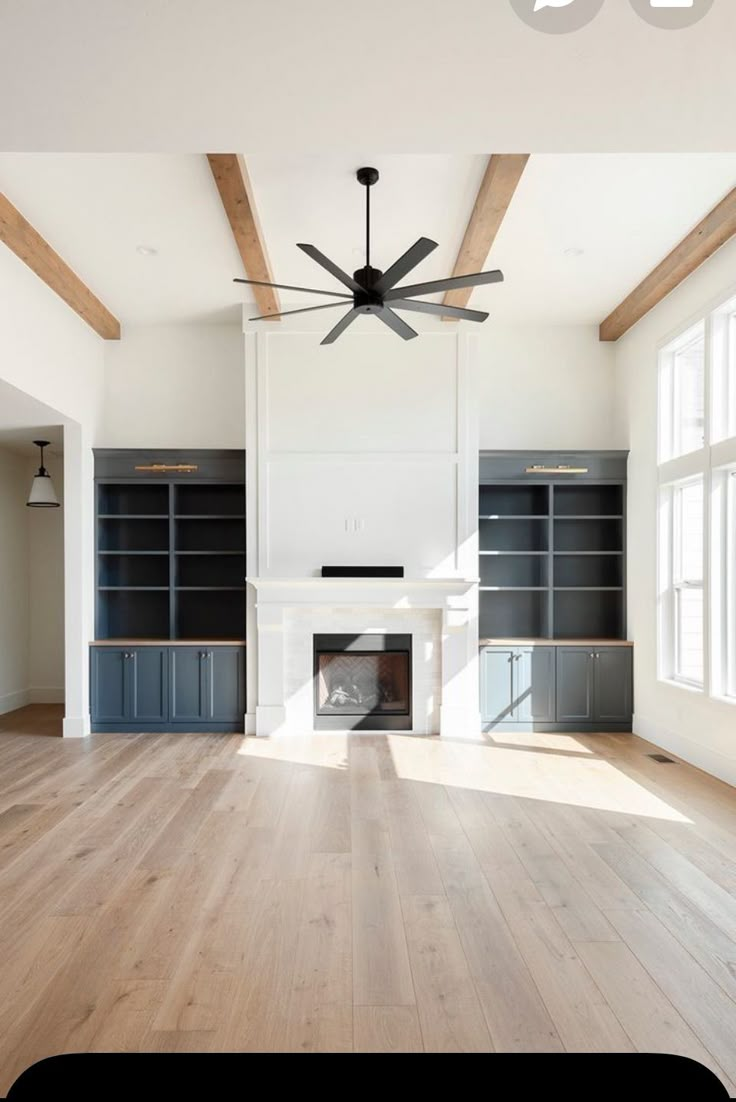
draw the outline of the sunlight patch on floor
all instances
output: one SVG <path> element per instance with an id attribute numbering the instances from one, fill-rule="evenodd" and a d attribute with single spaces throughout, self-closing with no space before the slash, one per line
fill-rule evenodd
<path id="1" fill-rule="evenodd" d="M 435 741 L 428 747 L 406 737 L 390 736 L 390 747 L 397 777 L 497 794 L 685 823 L 690 820 L 628 775 L 613 762 L 601 758 L 546 752 L 547 744 L 537 752 L 527 746 L 523 752 L 516 748 Z"/>
<path id="2" fill-rule="evenodd" d="M 424 738 L 402 734 L 368 735 L 331 732 L 297 736 L 242 739 L 238 755 L 337 770 L 348 769 L 351 748 L 373 745 L 382 754 L 382 770 L 389 763 L 397 779 L 455 787 L 480 792 L 615 812 L 619 814 L 685 823 L 690 820 L 640 782 L 630 777 L 620 763 L 603 757 L 571 735 L 550 735 L 498 736 L 497 743 L 465 742 Z"/>
<path id="3" fill-rule="evenodd" d="M 347 768 L 348 739 L 356 736 L 343 733 L 331 732 L 305 736 L 245 737 L 237 751 L 239 755 L 250 757 L 343 770 Z"/>

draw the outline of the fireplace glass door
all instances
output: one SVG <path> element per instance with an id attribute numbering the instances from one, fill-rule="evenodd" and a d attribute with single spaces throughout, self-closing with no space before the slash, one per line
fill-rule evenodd
<path id="1" fill-rule="evenodd" d="M 411 639 L 406 636 L 380 635 L 316 636 L 314 655 L 315 693 L 315 726 L 375 729 L 407 729 L 411 723 Z"/>

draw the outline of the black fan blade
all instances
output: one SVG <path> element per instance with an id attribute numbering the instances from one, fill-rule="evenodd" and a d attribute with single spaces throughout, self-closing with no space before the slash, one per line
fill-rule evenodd
<path id="1" fill-rule="evenodd" d="M 383 294 L 402 279 L 437 247 L 437 243 L 424 237 L 417 240 L 377 281 L 373 289 L 379 294 Z"/>
<path id="2" fill-rule="evenodd" d="M 409 326 L 396 314 L 389 308 L 384 306 L 381 310 L 377 310 L 375 316 L 379 318 L 390 328 L 405 340 L 409 340 L 418 336 L 418 333 Z"/>
<path id="3" fill-rule="evenodd" d="M 248 319 L 250 321 L 265 320 L 309 312 L 318 311 L 331 308 L 344 307 L 344 302 L 332 302 L 334 303 L 324 304 L 316 306 L 287 311 L 282 311 L 272 314 L 256 316 Z"/>
<path id="4" fill-rule="evenodd" d="M 343 271 L 323 254 L 314 246 L 307 244 L 299 243 L 296 245 L 312 259 L 330 273 L 337 279 L 354 292 L 360 293 L 363 289 L 353 278 Z"/>
<path id="5" fill-rule="evenodd" d="M 397 287 L 391 290 L 384 295 L 385 300 L 413 297 L 417 295 L 429 294 L 482 285 L 503 282 L 504 277 L 500 270 L 448 278 L 410 286 Z"/>
<path id="6" fill-rule="evenodd" d="M 356 309 L 352 309 L 345 315 L 320 343 L 324 345 L 333 343 L 360 315 L 360 311 Z"/>
<path id="7" fill-rule="evenodd" d="M 338 298 L 344 300 L 348 300 L 353 297 L 342 293 L 331 292 L 324 290 L 286 285 L 246 279 L 240 278 L 236 278 L 232 281 L 249 285 L 262 286 L 278 289 L 292 291 L 323 295 Z"/>
<path id="8" fill-rule="evenodd" d="M 477 322 L 484 322 L 490 315 L 486 312 L 454 307 L 436 303 L 400 299 L 391 301 L 392 309 L 414 311 L 438 316 L 455 318 Z"/>

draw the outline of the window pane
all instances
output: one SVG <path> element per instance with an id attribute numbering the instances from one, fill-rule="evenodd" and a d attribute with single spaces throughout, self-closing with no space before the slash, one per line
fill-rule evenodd
<path id="1" fill-rule="evenodd" d="M 725 561 L 722 565 L 723 575 L 722 581 L 725 598 L 725 687 L 727 695 L 736 697 L 736 470 L 730 470 L 728 474 L 726 497 Z"/>
<path id="2" fill-rule="evenodd" d="M 679 552 L 676 562 L 676 581 L 702 582 L 703 576 L 703 485 L 702 480 L 678 488 L 678 505 Z"/>
<path id="3" fill-rule="evenodd" d="M 702 685 L 704 676 L 703 569 L 703 478 L 676 486 L 674 501 L 675 511 L 674 520 L 673 575 L 675 606 L 675 676 Z"/>
<path id="4" fill-rule="evenodd" d="M 705 374 L 705 344 L 704 335 L 701 330 L 696 337 L 682 346 L 674 353 L 673 374 L 674 398 L 673 458 L 702 448 L 704 444 Z"/>
<path id="5" fill-rule="evenodd" d="M 703 651 L 703 590 L 695 588 L 677 589 L 676 598 L 676 618 L 677 630 L 676 649 L 677 667 L 676 672 L 679 677 L 702 685 L 704 674 Z"/>

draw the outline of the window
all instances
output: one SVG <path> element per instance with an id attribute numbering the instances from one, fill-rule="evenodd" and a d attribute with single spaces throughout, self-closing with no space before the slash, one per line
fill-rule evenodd
<path id="1" fill-rule="evenodd" d="M 736 468 L 732 465 L 713 472 L 711 541 L 712 545 L 712 616 L 714 647 L 713 689 L 717 695 L 729 698 L 736 698 Z"/>
<path id="2" fill-rule="evenodd" d="M 712 440 L 716 442 L 730 438 L 736 437 L 736 301 L 731 301 L 713 314 L 711 327 L 713 348 L 712 379 Z"/>
<path id="3" fill-rule="evenodd" d="M 736 469 L 731 469 L 727 472 L 726 491 L 726 528 L 724 554 L 725 576 L 725 605 L 726 609 L 724 651 L 725 694 L 736 699 Z"/>
<path id="4" fill-rule="evenodd" d="M 660 463 L 702 449 L 705 443 L 705 325 L 700 323 L 664 351 L 661 358 L 660 375 Z"/>
<path id="5" fill-rule="evenodd" d="M 730 297 L 661 350 L 659 364 L 659 507 L 658 544 L 659 598 L 658 664 L 660 677 L 736 702 L 736 298 Z"/>
<path id="6" fill-rule="evenodd" d="M 672 572 L 674 635 L 674 678 L 702 687 L 704 678 L 703 526 L 703 479 L 673 487 L 673 513 Z"/>

